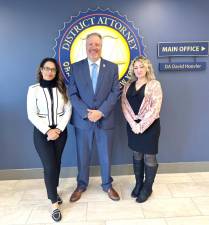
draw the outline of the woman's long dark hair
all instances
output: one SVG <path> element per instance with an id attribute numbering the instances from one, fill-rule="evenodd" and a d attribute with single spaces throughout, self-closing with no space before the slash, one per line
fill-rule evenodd
<path id="1" fill-rule="evenodd" d="M 43 78 L 41 71 L 41 68 L 42 70 L 46 62 L 50 62 L 54 63 L 56 69 L 56 73 L 55 77 L 57 78 L 57 87 L 60 92 L 62 95 L 65 103 L 67 103 L 68 99 L 66 86 L 64 82 L 64 79 L 61 73 L 59 64 L 57 63 L 56 59 L 52 58 L 44 58 L 41 62 L 38 69 L 37 77 L 37 81 L 40 82 Z"/>

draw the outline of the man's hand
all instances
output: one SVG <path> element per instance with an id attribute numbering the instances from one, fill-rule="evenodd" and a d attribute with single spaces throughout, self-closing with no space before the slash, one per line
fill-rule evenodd
<path id="1" fill-rule="evenodd" d="M 88 115 L 87 115 L 89 120 L 92 122 L 96 122 L 102 118 L 103 116 L 102 112 L 98 110 L 94 110 L 88 109 Z"/>

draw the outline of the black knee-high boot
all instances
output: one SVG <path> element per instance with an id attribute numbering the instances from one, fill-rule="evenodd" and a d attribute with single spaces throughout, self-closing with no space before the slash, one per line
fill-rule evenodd
<path id="1" fill-rule="evenodd" d="M 136 183 L 134 188 L 132 192 L 131 191 L 131 195 L 134 199 L 135 198 L 139 195 L 141 188 L 142 190 L 144 175 L 144 159 L 140 160 L 137 160 L 133 158 L 133 168 L 135 176 Z"/>
<path id="2" fill-rule="evenodd" d="M 152 188 L 157 171 L 158 167 L 158 165 L 152 167 L 148 166 L 145 163 L 145 180 L 142 188 L 136 200 L 136 202 L 140 203 L 144 202 L 148 199 L 152 192 Z"/>

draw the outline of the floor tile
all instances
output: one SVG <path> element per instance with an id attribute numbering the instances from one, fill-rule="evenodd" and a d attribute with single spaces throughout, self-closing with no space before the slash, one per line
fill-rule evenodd
<path id="1" fill-rule="evenodd" d="M 192 179 L 194 182 L 209 182 L 209 172 L 205 172 L 203 173 L 188 173 L 188 174 Z"/>
<path id="2" fill-rule="evenodd" d="M 186 217 L 172 218 L 166 219 L 167 225 L 209 225 L 209 217 L 203 216 L 199 216 L 195 217 Z"/>
<path id="3" fill-rule="evenodd" d="M 18 180 L 7 180 L 9 181 L 5 180 L 1 180 L 3 181 L 0 181 L 0 194 L 7 191 L 11 191 L 14 190 L 15 185 L 17 184 Z"/>
<path id="4" fill-rule="evenodd" d="M 189 174 L 183 173 L 174 173 L 172 174 L 157 174 L 155 181 L 155 183 L 167 183 L 165 184 L 174 183 L 190 183 L 194 182 L 192 178 L 191 178 Z"/>
<path id="5" fill-rule="evenodd" d="M 49 205 L 44 205 L 46 206 L 34 206 L 34 207 L 28 219 L 27 224 L 30 224 L 37 223 L 35 224 L 42 223 L 40 224 L 45 223 L 43 224 L 48 223 L 52 223 L 53 221 L 51 217 Z"/>
<path id="6" fill-rule="evenodd" d="M 97 220 L 102 219 L 106 220 L 117 219 L 126 219 L 143 218 L 142 210 L 140 205 L 136 203 L 132 200 L 130 201 L 126 200 L 115 202 L 114 203 L 111 199 L 109 202 L 90 202 L 88 203 L 87 216 L 87 220 Z"/>
<path id="7" fill-rule="evenodd" d="M 9 206 L 13 207 L 18 206 L 18 205 L 20 202 L 24 194 L 24 192 L 23 191 L 19 191 L 15 192 L 14 190 L 10 191 L 2 192 L 0 194 L 0 207 L 2 206 L 9 207 Z"/>
<path id="8" fill-rule="evenodd" d="M 173 197 L 193 197 L 204 196 L 209 197 L 209 182 L 207 183 L 194 183 L 170 184 L 167 185 L 169 189 L 172 194 Z"/>
<path id="9" fill-rule="evenodd" d="M 15 188 L 16 191 L 34 190 L 40 190 L 44 188 L 45 188 L 44 180 L 42 179 L 31 179 L 27 180 L 20 180 L 16 183 L 14 188 Z"/>
<path id="10" fill-rule="evenodd" d="M 209 215 L 209 197 L 200 197 L 198 198 L 192 198 L 193 201 L 202 214 L 203 215 Z"/>
<path id="11" fill-rule="evenodd" d="M 157 174 L 153 188 L 153 192 L 149 200 L 142 204 L 138 204 L 130 195 L 135 183 L 135 179 L 133 175 L 118 176 L 114 177 L 113 187 L 118 191 L 121 197 L 121 201 L 115 202 L 109 199 L 106 193 L 102 191 L 101 184 L 101 177 L 91 177 L 87 191 L 83 194 L 81 199 L 75 203 L 70 203 L 69 199 L 76 186 L 76 178 L 64 178 L 60 179 L 60 184 L 58 190 L 64 202 L 61 207 L 63 218 L 59 225 L 178 225 L 209 225 L 209 172 L 204 173 L 188 173 L 166 174 Z M 50 225 L 55 223 L 51 217 L 50 206 L 50 202 L 47 198 L 47 195 L 43 179 L 33 179 L 29 180 L 18 180 L 0 181 L 0 225 Z"/>
<path id="12" fill-rule="evenodd" d="M 49 203 L 49 201 L 47 197 L 47 193 L 45 189 L 46 188 L 41 188 L 43 189 L 35 190 L 36 189 L 30 190 L 26 190 L 23 195 L 21 201 L 22 204 L 40 204 L 40 203 L 44 204 Z"/>
<path id="13" fill-rule="evenodd" d="M 59 222 L 59 225 L 106 225 L 106 222 L 105 221 L 101 221 L 97 220 L 99 221 L 84 221 L 80 222 L 76 221 L 62 222 L 63 221 Z M 48 225 L 52 225 L 50 224 L 45 224 Z"/>
<path id="14" fill-rule="evenodd" d="M 86 220 L 86 212 L 87 204 L 85 203 L 76 203 L 74 204 L 63 204 L 60 209 L 61 209 L 62 215 L 63 217 L 62 222 L 68 222 L 76 220 L 78 221 L 82 221 Z M 53 221 L 51 217 L 51 211 L 49 205 L 47 206 L 39 206 L 34 208 L 28 220 L 28 223 L 52 223 Z"/>
<path id="15" fill-rule="evenodd" d="M 133 220 L 131 219 L 127 220 L 123 219 L 125 220 L 111 220 L 106 222 L 106 225 L 167 225 L 164 219 L 137 219 Z"/>
<path id="16" fill-rule="evenodd" d="M 150 199 L 146 202 L 142 204 L 142 208 L 145 218 L 160 218 L 173 217 L 178 216 L 176 217 L 183 216 L 193 216 L 200 215 L 200 212 L 193 202 L 190 198 L 170 198 L 166 199 L 156 199 L 150 200 Z"/>
<path id="17" fill-rule="evenodd" d="M 73 203 L 69 203 L 69 202 L 67 203 L 62 205 L 61 209 L 63 217 L 62 222 L 69 222 L 76 221 L 74 222 L 82 221 L 86 221 L 87 213 L 87 203 L 78 203 L 80 202 Z"/>
<path id="18" fill-rule="evenodd" d="M 32 211 L 32 207 L 17 206 L 15 207 L 0 207 L 0 224 L 3 225 L 8 225 L 12 224 L 14 225 L 25 224 L 27 221 Z"/>

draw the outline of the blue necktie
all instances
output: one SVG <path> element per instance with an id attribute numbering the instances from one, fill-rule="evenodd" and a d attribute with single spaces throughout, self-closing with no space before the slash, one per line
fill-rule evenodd
<path id="1" fill-rule="evenodd" d="M 92 83 L 94 92 L 95 94 L 96 89 L 98 74 L 97 69 L 97 65 L 98 64 L 94 63 L 90 65 L 92 66 L 91 75 Z"/>

